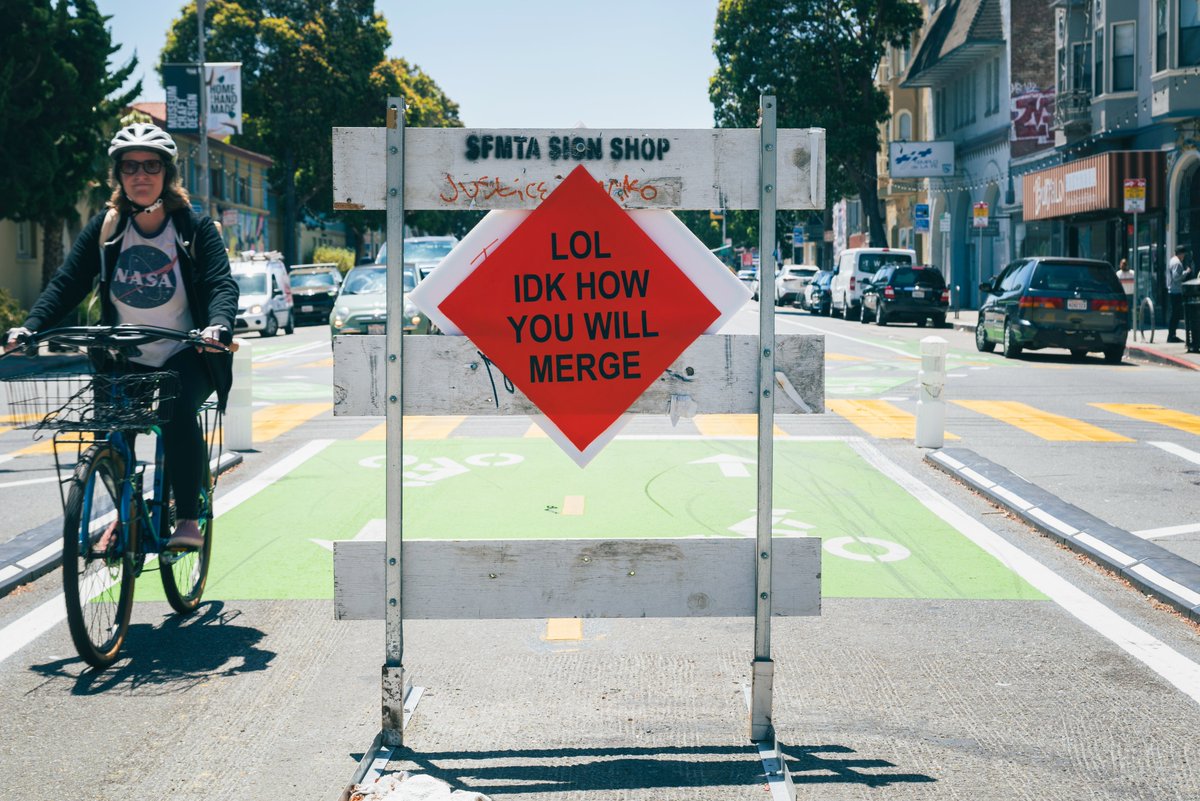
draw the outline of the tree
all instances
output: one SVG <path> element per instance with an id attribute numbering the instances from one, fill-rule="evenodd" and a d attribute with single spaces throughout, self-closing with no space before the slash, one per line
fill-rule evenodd
<path id="1" fill-rule="evenodd" d="M 127 92 L 114 96 L 136 68 L 136 58 L 114 72 L 109 71 L 109 57 L 119 49 L 112 42 L 106 23 L 93 0 L 60 0 L 52 6 L 50 0 L 10 0 L 0 36 L 0 147 L 0 160 L 6 166 L 0 173 L 0 218 L 40 223 L 43 234 L 42 285 L 63 262 L 63 229 L 66 221 L 75 217 L 77 203 L 88 188 L 106 180 L 108 168 L 106 149 L 122 108 L 141 92 L 140 81 Z"/>
<path id="2" fill-rule="evenodd" d="M 388 60 L 385 54 L 391 40 L 384 18 L 374 11 L 374 0 L 212 0 L 206 8 L 206 60 L 242 62 L 244 133 L 233 136 L 233 144 L 267 154 L 275 161 L 269 177 L 282 196 L 285 260 L 294 264 L 298 259 L 295 231 L 302 212 L 332 215 L 332 128 L 336 126 L 382 126 L 388 93 L 409 98 L 406 122 L 427 125 L 459 125 L 457 108 L 427 75 L 401 60 Z M 172 25 L 160 63 L 196 62 L 198 50 L 195 4 L 190 2 Z M 370 220 L 350 217 L 349 223 L 359 229 Z"/>
<path id="3" fill-rule="evenodd" d="M 859 196 L 864 207 L 872 246 L 886 246 L 884 223 L 879 211 L 876 160 L 879 147 L 878 125 L 888 119 L 887 95 L 874 85 L 875 72 L 888 45 L 903 46 L 922 23 L 921 6 L 910 0 L 720 0 L 713 41 L 719 67 L 711 80 L 709 92 L 717 125 L 748 127 L 757 124 L 759 97 L 764 92 L 776 94 L 779 127 L 822 127 L 826 129 L 827 185 L 831 197 Z"/>

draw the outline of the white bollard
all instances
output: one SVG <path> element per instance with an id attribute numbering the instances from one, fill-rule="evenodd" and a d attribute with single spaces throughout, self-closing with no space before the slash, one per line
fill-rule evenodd
<path id="1" fill-rule="evenodd" d="M 946 375 L 946 356 L 949 344 L 941 337 L 929 336 L 921 340 L 922 365 L 919 375 L 919 397 L 917 411 L 915 443 L 916 447 L 933 448 L 942 448 L 944 443 L 944 430 L 945 408 L 943 397 Z"/>
<path id="2" fill-rule="evenodd" d="M 238 350 L 234 353 L 233 364 L 233 381 L 224 418 L 224 439 L 225 447 L 230 450 L 249 450 L 253 448 L 252 427 L 252 391 L 253 387 L 252 358 L 253 347 L 251 342 L 237 338 Z"/>

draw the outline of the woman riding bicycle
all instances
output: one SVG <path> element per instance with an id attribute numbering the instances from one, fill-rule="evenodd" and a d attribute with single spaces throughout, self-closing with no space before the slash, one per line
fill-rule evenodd
<path id="1" fill-rule="evenodd" d="M 98 281 L 102 325 L 129 324 L 150 325 L 184 331 L 199 329 L 206 343 L 230 344 L 238 300 L 238 285 L 232 277 L 224 243 L 211 217 L 195 215 L 177 169 L 177 145 L 166 132 L 149 123 L 136 123 L 119 130 L 110 143 L 112 194 L 106 212 L 95 215 L 77 238 L 70 253 L 34 305 L 23 326 L 9 330 L 4 350 L 18 348 L 21 336 L 51 326 L 77 307 Z M 166 465 L 176 501 L 176 527 L 167 546 L 171 550 L 197 549 L 205 543 L 197 521 L 207 450 L 196 412 L 214 391 L 223 410 L 232 381 L 232 356 L 226 352 L 202 350 L 181 343 L 164 340 L 141 346 L 123 369 L 134 372 L 171 371 L 179 376 L 179 394 L 161 429 Z M 96 365 L 111 370 L 112 364 Z"/>

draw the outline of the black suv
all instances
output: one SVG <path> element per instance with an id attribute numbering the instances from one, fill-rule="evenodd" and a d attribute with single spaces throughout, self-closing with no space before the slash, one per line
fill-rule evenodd
<path id="1" fill-rule="evenodd" d="M 933 267 L 890 265 L 879 270 L 863 290 L 860 321 L 865 324 L 873 320 L 882 327 L 891 322 L 910 321 L 922 327 L 931 319 L 935 327 L 944 327 L 949 303 L 949 292 L 945 281 L 940 271 Z"/>
<path id="2" fill-rule="evenodd" d="M 294 300 L 294 314 L 298 321 L 315 321 L 327 324 L 342 281 L 342 276 L 337 264 L 322 264 L 299 265 L 292 268 L 289 273 Z"/>
<path id="3" fill-rule="evenodd" d="M 1099 260 L 1051 257 L 1034 257 L 1013 262 L 991 280 L 980 285 L 986 297 L 981 307 L 975 336 L 978 350 L 991 352 L 1001 342 L 1005 357 L 1016 357 L 1024 349 L 1065 348 L 1078 360 L 1091 351 L 1102 351 L 1107 362 L 1120 363 L 1123 358 L 1128 331 L 1128 299 L 1111 264 Z"/>

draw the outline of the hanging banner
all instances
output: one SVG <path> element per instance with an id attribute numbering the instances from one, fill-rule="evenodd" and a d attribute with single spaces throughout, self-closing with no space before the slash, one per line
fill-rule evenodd
<path id="1" fill-rule="evenodd" d="M 199 130 L 200 90 L 199 69 L 196 65 L 182 64 L 163 64 L 162 75 L 166 96 L 166 130 L 171 133 L 187 133 L 196 134 Z"/>
<path id="2" fill-rule="evenodd" d="M 206 83 L 208 107 L 207 120 L 207 127 L 210 134 L 223 138 L 234 133 L 242 133 L 242 93 L 240 75 L 241 63 L 206 63 Z"/>

